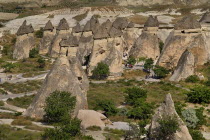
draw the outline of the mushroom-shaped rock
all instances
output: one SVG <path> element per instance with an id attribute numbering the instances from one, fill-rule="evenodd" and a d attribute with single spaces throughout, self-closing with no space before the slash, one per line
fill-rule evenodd
<path id="1" fill-rule="evenodd" d="M 90 20 L 90 26 L 91 32 L 92 30 L 94 34 L 98 29 L 100 25 L 99 21 L 98 20 L 98 19 L 93 16 L 92 17 Z"/>
<path id="2" fill-rule="evenodd" d="M 133 22 L 130 22 L 127 27 L 128 28 L 134 28 L 134 26 L 135 26 Z"/>
<path id="3" fill-rule="evenodd" d="M 157 16 L 153 16 L 151 14 L 145 23 L 144 27 L 159 27 L 159 22 L 157 18 Z"/>
<path id="4" fill-rule="evenodd" d="M 45 101 L 47 97 L 48 97 L 55 91 L 65 91 L 71 93 L 71 95 L 76 97 L 76 104 L 74 112 L 74 115 L 77 115 L 79 110 L 88 108 L 87 107 L 87 101 L 86 94 L 83 93 L 80 87 L 79 81 L 72 71 L 70 65 L 69 61 L 67 57 L 63 55 L 61 55 L 55 62 L 54 66 L 48 74 L 40 90 L 34 99 L 32 103 L 27 109 L 24 115 L 34 118 L 42 119 L 45 113 L 44 111 L 44 107 L 46 103 Z"/>
<path id="5" fill-rule="evenodd" d="M 115 29 L 117 28 L 113 27 L 111 28 L 109 33 L 110 37 L 119 37 L 123 35 L 123 32 L 119 29 Z"/>
<path id="6" fill-rule="evenodd" d="M 94 35 L 94 39 L 101 39 L 109 37 L 109 32 L 112 26 L 112 24 L 110 20 L 107 20 L 107 21 L 101 24 L 101 25 L 95 33 Z"/>
<path id="7" fill-rule="evenodd" d="M 196 29 L 201 28 L 201 26 L 199 22 L 192 16 L 187 16 L 183 18 L 175 24 L 174 29 L 176 30 L 191 29 Z"/>
<path id="8" fill-rule="evenodd" d="M 103 128 L 107 125 L 105 124 L 109 124 L 111 123 L 108 119 L 107 117 L 100 113 L 93 110 L 79 110 L 79 112 L 77 118 L 81 120 L 81 126 L 85 129 L 92 126 L 97 126 Z"/>
<path id="9" fill-rule="evenodd" d="M 85 24 L 83 31 L 84 29 L 84 33 L 85 32 L 91 31 L 91 28 L 90 21 L 86 21 L 88 22 Z"/>
<path id="10" fill-rule="evenodd" d="M 54 28 L 51 21 L 49 20 L 46 24 L 44 28 L 44 31 L 53 31 Z"/>
<path id="11" fill-rule="evenodd" d="M 61 43 L 60 41 L 60 46 L 63 47 L 78 47 L 79 46 L 79 42 L 76 36 L 71 35 L 67 38 L 62 39 Z"/>
<path id="12" fill-rule="evenodd" d="M 28 26 L 26 21 L 27 20 L 25 20 L 18 30 L 17 33 L 18 37 L 19 36 L 26 34 L 33 33 L 34 31 L 34 30 L 31 24 L 29 25 Z"/>
<path id="13" fill-rule="evenodd" d="M 188 129 L 182 120 L 178 115 L 175 109 L 173 100 L 172 99 L 171 94 L 167 94 L 165 100 L 157 110 L 154 115 L 152 119 L 151 126 L 150 124 L 149 136 L 152 140 L 154 138 L 155 140 L 155 137 L 158 133 L 161 130 L 157 129 L 159 128 L 159 123 L 158 121 L 163 118 L 168 116 L 169 117 L 173 117 L 173 116 L 177 118 L 179 126 L 179 130 L 175 133 L 172 139 L 175 140 L 192 140 L 192 138 L 190 134 L 189 133 Z"/>
<path id="14" fill-rule="evenodd" d="M 73 26 L 72 32 L 74 33 L 78 33 L 83 31 L 81 26 L 78 22 L 77 24 L 74 28 Z"/>
<path id="15" fill-rule="evenodd" d="M 64 17 L 63 19 L 61 19 L 59 24 L 57 28 L 58 31 L 63 30 L 69 30 L 69 26 L 67 21 Z"/>
<path id="16" fill-rule="evenodd" d="M 129 24 L 127 18 L 123 17 L 120 17 L 116 18 L 116 19 L 113 23 L 113 27 L 120 30 L 124 30 L 128 25 Z"/>

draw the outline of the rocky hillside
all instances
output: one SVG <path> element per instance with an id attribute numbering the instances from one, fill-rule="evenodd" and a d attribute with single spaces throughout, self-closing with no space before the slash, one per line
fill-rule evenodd
<path id="1" fill-rule="evenodd" d="M 91 3 L 111 2 L 115 3 L 116 1 L 119 5 L 123 6 L 127 6 L 131 5 L 133 6 L 142 5 L 146 6 L 158 4 L 163 5 L 177 4 L 192 5 L 197 5 L 204 4 L 210 1 L 206 0 L 107 0 L 99 1 L 101 0 L 96 0 L 93 2 Z M 59 3 L 66 2 L 64 3 L 73 2 L 79 2 L 84 3 L 82 2 L 88 3 L 89 0 L 84 1 L 80 0 L 0 0 L 0 3 L 24 3 L 31 4 L 31 6 L 34 6 L 34 4 L 39 5 L 39 6 L 44 4 L 50 6 L 54 5 L 58 5 Z"/>

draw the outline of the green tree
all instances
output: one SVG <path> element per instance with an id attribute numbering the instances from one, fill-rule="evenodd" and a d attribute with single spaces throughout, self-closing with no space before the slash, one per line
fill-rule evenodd
<path id="1" fill-rule="evenodd" d="M 63 121 L 68 120 L 69 117 L 70 119 L 70 116 L 75 106 L 76 102 L 76 98 L 71 96 L 71 93 L 65 92 L 66 91 L 59 92 L 61 91 L 56 91 L 52 93 L 51 94 L 46 100 L 45 113 L 44 120 L 49 123 L 58 123 Z"/>
<path id="2" fill-rule="evenodd" d="M 96 108 L 95 106 L 95 110 L 100 110 L 105 111 L 105 115 L 107 116 L 111 116 L 116 115 L 118 111 L 113 101 L 107 100 L 99 100 L 97 103 Z"/>
<path id="3" fill-rule="evenodd" d="M 150 71 L 150 70 L 153 66 L 154 62 L 152 58 L 149 58 L 145 60 L 144 68 L 149 71 Z"/>
<path id="4" fill-rule="evenodd" d="M 179 124 L 177 119 L 176 116 L 166 116 L 164 117 L 163 118 L 158 120 L 159 126 L 157 136 L 154 136 L 159 140 L 167 140 L 172 139 L 172 138 L 175 132 L 179 130 Z"/>
<path id="5" fill-rule="evenodd" d="M 36 58 L 38 56 L 39 52 L 38 48 L 32 48 L 34 49 L 30 50 L 29 55 L 30 58 Z"/>
<path id="6" fill-rule="evenodd" d="M 131 57 L 128 58 L 127 63 L 133 65 L 135 65 L 136 61 L 136 59 L 135 58 L 131 56 Z"/>
<path id="7" fill-rule="evenodd" d="M 166 68 L 156 65 L 154 69 L 153 68 L 155 75 L 159 78 L 164 78 L 169 74 L 169 70 L 166 69 Z"/>
<path id="8" fill-rule="evenodd" d="M 136 101 L 136 100 L 140 98 L 140 99 L 144 99 L 144 101 L 147 97 L 147 91 L 141 88 L 135 87 L 131 87 L 133 88 L 127 88 L 125 91 L 126 95 L 127 94 L 125 98 L 126 103 L 132 105 L 134 105 Z"/>
<path id="9" fill-rule="evenodd" d="M 185 94 L 187 94 L 187 98 L 188 102 L 195 103 L 210 103 L 210 89 L 208 87 L 204 86 L 195 86 L 194 88 L 190 89 L 190 91 Z"/>
<path id="10" fill-rule="evenodd" d="M 106 64 L 102 62 L 100 62 L 92 72 L 93 73 L 92 78 L 95 79 L 101 80 L 106 79 L 109 75 L 110 74 L 109 70 L 109 66 Z"/>

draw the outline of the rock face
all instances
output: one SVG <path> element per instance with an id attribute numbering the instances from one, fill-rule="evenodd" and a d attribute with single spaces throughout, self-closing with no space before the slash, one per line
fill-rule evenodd
<path id="1" fill-rule="evenodd" d="M 194 75 L 195 71 L 194 69 L 195 65 L 195 59 L 192 53 L 191 53 L 187 51 L 185 51 L 182 55 L 178 63 L 176 70 L 175 69 L 174 73 L 170 79 L 170 81 L 179 81 L 183 79 L 186 79 L 188 76 L 193 75 Z"/>
<path id="2" fill-rule="evenodd" d="M 81 120 L 82 122 L 81 121 L 81 126 L 85 129 L 92 126 L 97 126 L 103 128 L 107 125 L 105 124 L 109 124 L 110 122 L 107 118 L 107 117 L 100 113 L 93 110 L 79 110 L 79 112 L 77 118 Z"/>
<path id="3" fill-rule="evenodd" d="M 40 54 L 44 55 L 49 53 L 51 45 L 52 45 L 53 40 L 56 33 L 55 34 L 54 28 L 51 22 L 52 21 L 48 21 L 45 27 L 44 26 L 44 31 L 42 41 L 41 39 L 39 50 L 39 54 Z"/>
<path id="4" fill-rule="evenodd" d="M 18 60 L 27 58 L 29 57 L 29 53 L 32 48 L 33 48 L 35 43 L 34 39 L 34 35 L 33 34 L 34 30 L 31 24 L 30 25 L 26 25 L 26 21 L 24 21 L 22 25 L 20 27 L 17 32 L 17 38 L 14 48 L 13 54 L 13 58 Z"/>
<path id="5" fill-rule="evenodd" d="M 57 32 L 53 40 L 52 45 L 50 49 L 50 56 L 53 57 L 58 57 L 60 51 L 60 47 L 59 43 L 60 43 L 62 39 L 67 37 L 70 36 L 71 31 L 69 30 L 69 26 L 66 20 L 67 19 L 62 19 L 59 24 L 57 28 L 56 27 Z"/>
<path id="6" fill-rule="evenodd" d="M 159 42 L 158 35 L 157 37 L 157 32 L 159 24 L 157 17 L 150 16 L 146 22 L 144 28 L 144 29 L 142 33 L 136 41 L 134 45 L 131 49 L 130 51 L 130 55 L 128 56 L 131 56 L 137 59 L 141 57 L 152 58 L 153 60 L 157 60 L 160 55 Z"/>
<path id="7" fill-rule="evenodd" d="M 175 109 L 174 104 L 174 103 L 170 94 L 167 94 L 165 100 L 157 110 L 152 119 L 151 126 L 150 124 L 149 136 L 152 140 L 153 137 L 154 139 L 157 134 L 159 130 L 158 129 L 159 125 L 158 120 L 168 116 L 175 116 L 177 118 L 179 125 L 180 130 L 175 133 L 172 139 L 175 140 L 192 140 L 192 138 L 186 126 L 179 116 L 178 115 Z"/>
<path id="8" fill-rule="evenodd" d="M 50 96 L 51 93 L 57 90 L 58 91 L 66 91 L 72 93 L 73 96 L 76 96 L 76 101 L 77 101 L 75 109 L 74 114 L 77 115 L 79 110 L 82 109 L 86 109 L 87 107 L 87 99 L 86 94 L 83 93 L 78 80 L 74 73 L 75 72 L 72 72 L 70 64 L 68 59 L 65 55 L 61 55 L 56 61 L 52 69 L 47 76 L 41 89 L 37 95 L 36 96 L 34 100 L 27 110 L 26 109 L 25 115 L 28 116 L 35 118 L 42 118 L 45 113 L 43 107 L 45 106 L 45 102 L 46 98 Z"/>
<path id="9" fill-rule="evenodd" d="M 165 45 L 158 61 L 158 65 L 160 65 L 169 69 L 175 69 L 177 65 L 179 60 L 184 52 L 188 50 L 193 54 L 197 61 L 197 65 L 204 64 L 208 59 L 208 53 L 205 42 L 204 37 L 202 36 L 200 27 L 199 23 L 190 16 L 191 17 L 186 17 L 177 23 L 176 28 L 177 30 L 172 31 L 168 37 L 166 41 Z"/>

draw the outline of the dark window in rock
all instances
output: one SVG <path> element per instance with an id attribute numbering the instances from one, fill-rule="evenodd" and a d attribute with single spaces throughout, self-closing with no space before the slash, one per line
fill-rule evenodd
<path id="1" fill-rule="evenodd" d="M 81 81 L 82 79 L 82 77 L 78 77 L 78 80 Z"/>
<path id="2" fill-rule="evenodd" d="M 181 33 L 185 33 L 184 29 L 182 32 L 181 30 Z"/>

